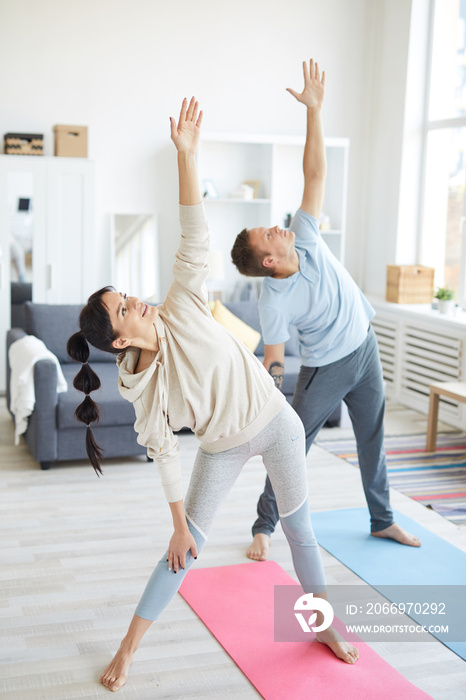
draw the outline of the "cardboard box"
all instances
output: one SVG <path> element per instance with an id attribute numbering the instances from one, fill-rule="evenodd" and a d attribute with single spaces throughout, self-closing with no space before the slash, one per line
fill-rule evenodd
<path id="1" fill-rule="evenodd" d="M 86 126 L 57 125 L 53 127 L 54 135 L 54 155 L 57 156 L 87 158 L 87 143 L 88 139 Z"/>
<path id="2" fill-rule="evenodd" d="M 405 266 L 387 265 L 386 301 L 398 303 L 412 304 L 431 303 L 434 292 L 434 268 L 416 265 Z"/>
<path id="3" fill-rule="evenodd" d="M 5 154 L 30 155 L 43 155 L 43 134 L 8 133 L 4 135 L 4 150 Z"/>

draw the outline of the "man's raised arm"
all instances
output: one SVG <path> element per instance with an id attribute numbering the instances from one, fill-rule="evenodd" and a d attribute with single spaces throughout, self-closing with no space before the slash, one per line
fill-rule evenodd
<path id="1" fill-rule="evenodd" d="M 307 63 L 303 61 L 304 87 L 302 92 L 298 93 L 290 88 L 286 88 L 297 100 L 306 106 L 307 113 L 306 136 L 303 159 L 304 183 L 304 190 L 301 208 L 305 211 L 317 218 L 320 214 L 324 196 L 326 172 L 326 159 L 321 110 L 324 98 L 325 72 L 320 76 L 318 64 L 311 59 L 308 68 Z"/>

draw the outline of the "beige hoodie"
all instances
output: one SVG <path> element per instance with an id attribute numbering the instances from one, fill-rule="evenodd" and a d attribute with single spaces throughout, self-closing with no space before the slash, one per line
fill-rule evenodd
<path id="1" fill-rule="evenodd" d="M 208 304 L 208 296 L 205 283 L 208 275 L 207 258 L 209 247 L 209 234 L 203 203 L 192 206 L 180 206 L 181 242 L 175 257 L 174 279 L 164 303 L 159 306 L 155 323 L 160 349 L 152 364 L 144 371 L 134 374 L 140 351 L 131 347 L 118 356 L 119 376 L 119 389 L 122 396 L 134 404 L 136 415 L 135 429 L 138 434 L 138 442 L 148 447 L 148 455 L 156 461 L 167 500 L 173 502 L 184 498 L 177 437 L 172 433 L 184 427 L 191 428 L 206 452 L 220 452 L 245 443 L 258 434 L 283 407 L 286 398 L 275 388 L 273 380 L 258 359 L 236 338 L 213 319 Z"/>

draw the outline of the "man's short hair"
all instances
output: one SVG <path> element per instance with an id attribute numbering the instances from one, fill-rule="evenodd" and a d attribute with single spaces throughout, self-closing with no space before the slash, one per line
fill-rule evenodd
<path id="1" fill-rule="evenodd" d="M 241 274 L 251 277 L 259 277 L 272 276 L 274 272 L 272 268 L 266 267 L 261 263 L 266 255 L 257 252 L 251 245 L 249 235 L 249 230 L 245 227 L 237 236 L 231 251 L 231 258 L 233 263 Z"/>

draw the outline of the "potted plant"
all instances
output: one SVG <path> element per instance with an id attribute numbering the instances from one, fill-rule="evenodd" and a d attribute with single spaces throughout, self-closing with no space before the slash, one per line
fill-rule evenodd
<path id="1" fill-rule="evenodd" d="M 434 296 L 438 301 L 438 306 L 440 313 L 444 313 L 447 314 L 452 312 L 455 306 L 454 293 L 451 289 L 439 287 L 437 291 Z"/>

